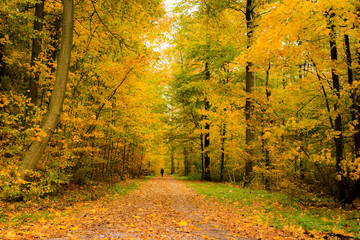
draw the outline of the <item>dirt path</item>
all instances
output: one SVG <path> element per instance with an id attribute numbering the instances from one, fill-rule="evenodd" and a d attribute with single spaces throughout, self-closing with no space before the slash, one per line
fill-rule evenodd
<path id="1" fill-rule="evenodd" d="M 85 206 L 75 206 L 65 209 L 68 213 L 50 221 L 44 221 L 24 227 L 24 239 L 99 239 L 290 239 L 301 238 L 290 233 L 268 228 L 264 231 L 264 226 L 258 226 L 254 222 L 246 220 L 243 213 L 239 212 L 233 207 L 208 200 L 186 187 L 183 182 L 175 180 L 170 177 L 158 177 L 149 181 L 136 190 L 125 196 L 107 202 L 101 201 L 92 202 Z"/>

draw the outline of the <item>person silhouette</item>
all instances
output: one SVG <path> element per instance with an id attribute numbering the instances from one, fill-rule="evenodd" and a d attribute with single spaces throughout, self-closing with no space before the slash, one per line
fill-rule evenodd
<path id="1" fill-rule="evenodd" d="M 163 167 L 161 170 L 161 175 L 163 178 L 164 171 Z"/>

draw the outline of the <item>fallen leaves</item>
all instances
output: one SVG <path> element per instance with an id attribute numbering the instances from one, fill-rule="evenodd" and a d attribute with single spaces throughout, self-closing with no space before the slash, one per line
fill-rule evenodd
<path id="1" fill-rule="evenodd" d="M 187 222 L 182 220 L 182 221 L 177 224 L 180 226 L 186 226 L 189 224 Z"/>
<path id="2" fill-rule="evenodd" d="M 133 238 L 146 239 L 152 238 L 191 239 L 250 239 L 254 237 L 264 239 L 283 239 L 288 237 L 292 239 L 304 238 L 304 234 L 287 231 L 282 231 L 261 225 L 258 219 L 248 219 L 244 217 L 242 212 L 237 211 L 236 204 L 226 205 L 204 198 L 185 186 L 182 182 L 169 178 L 154 178 L 136 190 L 124 196 L 108 199 L 107 201 L 101 200 L 66 207 L 60 212 L 58 208 L 50 207 L 46 210 L 55 217 L 51 220 L 43 216 L 35 222 L 13 226 L 4 230 L 0 230 L 0 237 L 10 239 L 55 238 L 86 239 L 104 238 L 129 239 Z"/>
<path id="3" fill-rule="evenodd" d="M 191 225 L 188 227 L 192 230 L 197 231 L 201 230 L 199 228 L 193 225 Z"/>

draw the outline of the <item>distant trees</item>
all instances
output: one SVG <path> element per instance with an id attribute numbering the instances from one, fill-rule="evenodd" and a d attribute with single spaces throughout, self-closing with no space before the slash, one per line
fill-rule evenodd
<path id="1" fill-rule="evenodd" d="M 161 74 L 160 55 L 154 48 L 163 41 L 161 33 L 167 31 L 168 23 L 163 18 L 164 11 L 160 1 L 139 0 L 131 3 L 124 1 L 83 1 L 74 7 L 74 21 L 70 19 L 73 4 L 71 0 L 57 1 L 19 1 L 0 2 L 0 70 L 1 75 L 0 112 L 0 166 L 0 176 L 1 198 L 8 199 L 47 194 L 70 182 L 86 183 L 90 180 L 107 180 L 134 177 L 155 171 L 162 163 L 165 150 L 161 150 L 165 104 L 161 90 L 166 79 L 166 74 Z M 23 183 L 17 178 L 17 173 L 31 181 L 22 189 Z M 74 33 L 73 42 L 69 33 Z M 60 24 L 62 18 L 65 23 Z"/>
<path id="2" fill-rule="evenodd" d="M 210 105 L 206 112 L 210 123 L 210 146 L 206 149 L 197 148 L 198 153 L 209 151 L 212 160 L 210 166 L 213 179 L 244 181 L 251 179 L 250 184 L 270 189 L 278 187 L 298 191 L 304 183 L 308 188 L 336 197 L 339 202 L 351 203 L 358 195 L 360 173 L 358 137 L 359 131 L 358 123 L 359 111 L 357 106 L 359 61 L 358 40 L 359 33 L 358 22 L 358 4 L 354 1 L 251 1 L 208 1 L 187 1 L 178 6 L 174 52 L 178 60 L 175 64 L 178 73 L 173 80 L 173 85 L 180 84 L 178 75 L 194 77 L 186 85 L 194 85 L 199 91 L 188 97 L 192 99 L 202 98 L 205 92 Z M 200 66 L 206 63 L 210 66 L 210 80 L 205 81 L 202 85 L 198 84 L 201 71 L 206 69 Z M 210 8 L 209 22 L 204 23 L 203 19 L 205 6 Z M 177 116 L 182 117 L 184 106 L 175 104 Z M 204 53 L 206 32 L 210 45 Z M 221 78 L 227 79 L 221 88 L 218 82 Z M 198 108 L 194 111 L 201 116 L 203 110 Z M 174 96 L 179 93 L 173 88 Z"/>
<path id="3" fill-rule="evenodd" d="M 360 58 L 359 3 L 353 0 L 333 1 L 314 1 L 298 0 L 270 1 L 252 0 L 242 1 L 226 0 L 182 1 L 174 10 L 174 18 L 165 17 L 161 1 L 140 0 L 132 1 L 82 1 L 74 7 L 74 24 L 72 32 L 70 23 L 61 26 L 60 21 L 70 18 L 71 0 L 22 1 L 22 0 L 0 2 L 0 150 L 0 178 L 1 198 L 12 199 L 17 197 L 47 194 L 70 182 L 84 183 L 96 179 L 121 179 L 154 171 L 168 159 L 171 173 L 201 173 L 203 179 L 237 181 L 260 188 L 299 191 L 307 190 L 335 197 L 341 203 L 351 203 L 359 196 L 360 182 L 360 153 L 359 94 Z M 159 51 L 161 43 L 168 37 L 162 33 L 169 31 L 169 19 L 173 20 L 173 48 L 169 50 L 170 60 L 164 60 Z M 25 185 L 18 175 L 32 181 Z M 70 31 L 74 34 L 71 42 Z"/>

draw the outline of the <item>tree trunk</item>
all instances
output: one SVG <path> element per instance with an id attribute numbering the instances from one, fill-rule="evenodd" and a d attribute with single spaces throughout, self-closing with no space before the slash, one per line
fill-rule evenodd
<path id="1" fill-rule="evenodd" d="M 352 91 L 350 95 L 350 98 L 352 103 L 350 108 L 351 112 L 351 117 L 353 124 L 355 132 L 353 136 L 354 144 L 354 157 L 355 159 L 360 157 L 360 123 L 358 122 L 359 118 L 360 108 L 357 97 L 357 89 L 352 89 Z M 349 36 L 345 33 L 344 40 L 346 52 L 348 78 L 348 82 L 350 86 L 353 86 L 354 74 L 353 75 L 352 64 L 352 60 L 351 53 Z M 359 180 L 355 180 L 354 185 L 351 190 L 349 194 L 347 202 L 351 202 L 351 203 L 355 200 L 359 193 L 358 193 L 360 186 L 360 180 L 358 179 Z"/>
<path id="2" fill-rule="evenodd" d="M 346 198 L 344 182 L 343 177 L 344 179 L 343 172 L 341 166 L 341 162 L 343 158 L 343 151 L 344 147 L 342 129 L 342 118 L 340 113 L 338 113 L 335 118 L 334 129 L 337 134 L 334 138 L 336 154 L 336 174 L 341 176 L 341 180 L 338 180 L 337 185 L 338 196 L 338 201 L 342 201 Z M 329 17 L 330 39 L 330 46 L 331 60 L 335 63 L 337 62 L 338 58 L 336 39 L 336 32 L 334 22 L 335 13 L 331 13 Z M 334 105 L 334 112 L 337 112 L 339 108 L 340 94 L 340 87 L 339 76 L 336 71 L 333 67 L 331 70 L 332 76 L 332 80 L 333 86 L 337 99 L 336 103 Z"/>
<path id="3" fill-rule="evenodd" d="M 2 78 L 5 74 L 5 63 L 3 58 L 4 58 L 5 45 L 1 43 L 0 44 L 0 86 L 2 86 Z M 4 36 L 1 32 L 0 34 L 0 38 L 3 38 Z M 4 89 L 0 88 L 0 92 L 1 91 Z"/>
<path id="4" fill-rule="evenodd" d="M 131 152 L 129 153 L 131 157 L 130 159 L 129 157 L 128 167 L 128 169 L 127 167 L 130 176 L 132 177 L 134 176 L 133 173 L 134 166 L 132 165 L 130 165 L 130 163 L 134 164 L 135 160 L 134 162 L 135 156 L 135 143 L 133 143 L 129 146 L 131 146 Z M 131 169 L 131 173 L 130 175 L 130 171 Z"/>
<path id="5" fill-rule="evenodd" d="M 270 165 L 271 167 L 270 155 L 269 151 L 267 147 L 268 145 L 268 141 L 265 139 L 264 138 L 262 142 L 263 146 L 263 150 L 265 159 L 265 166 L 267 171 L 269 171 Z M 271 67 L 271 63 L 269 63 L 269 66 L 267 70 L 266 71 L 266 85 L 265 83 L 266 91 L 266 99 L 268 103 L 271 95 L 271 91 L 269 89 L 270 71 Z M 265 188 L 266 190 L 270 190 L 270 176 L 267 174 L 265 177 Z"/>
<path id="6" fill-rule="evenodd" d="M 22 159 L 22 163 L 19 169 L 20 178 L 27 179 L 29 173 L 35 170 L 38 163 L 59 121 L 64 99 L 65 98 L 66 86 L 68 76 L 71 53 L 73 34 L 73 0 L 62 0 L 63 6 L 62 38 L 61 43 L 61 48 L 57 66 L 56 79 L 48 113 L 42 127 L 42 134 L 37 140 L 32 143 Z"/>
<path id="7" fill-rule="evenodd" d="M 51 63 L 55 62 L 59 51 L 59 44 L 61 33 L 61 16 L 55 15 L 50 21 L 49 23 L 51 26 L 49 35 L 50 39 L 50 44 L 52 48 L 52 49 L 48 54 L 47 58 L 53 61 L 48 61 L 46 65 L 50 70 L 50 71 L 52 75 L 56 71 L 55 66 Z M 45 104 L 48 108 L 49 102 L 46 97 L 47 93 L 47 92 L 51 92 L 51 90 L 49 86 L 45 87 L 47 88 L 39 89 L 37 85 L 38 92 L 39 90 L 38 94 L 37 99 L 38 97 L 37 103 L 40 108 L 44 106 Z M 41 89 L 41 93 L 40 95 L 40 91 Z"/>
<path id="8" fill-rule="evenodd" d="M 247 62 L 246 69 L 246 93 L 247 93 L 245 109 L 246 127 L 246 143 L 248 155 L 245 165 L 245 171 L 246 181 L 249 181 L 250 175 L 253 171 L 253 162 L 254 146 L 256 135 L 251 123 L 252 118 L 254 110 L 253 109 L 253 101 L 250 96 L 254 91 L 256 84 L 256 73 L 250 68 L 253 66 L 253 62 Z M 250 48 L 253 40 L 253 36 L 254 6 L 253 0 L 247 0 L 246 14 L 247 32 L 247 48 Z"/>
<path id="9" fill-rule="evenodd" d="M 202 127 L 200 137 L 201 157 L 201 168 L 202 172 L 201 179 L 204 179 L 205 178 L 204 163 L 204 137 L 203 130 L 204 130 L 202 126 L 201 129 Z"/>
<path id="10" fill-rule="evenodd" d="M 299 161 L 299 171 L 300 175 L 299 175 L 301 180 L 304 180 L 305 176 L 305 163 L 303 158 L 300 158 Z M 303 77 L 303 70 L 305 65 L 304 64 L 300 64 L 302 65 L 299 65 L 299 80 L 302 81 Z M 297 167 L 296 160 L 298 159 L 296 156 L 295 161 L 295 174 L 297 170 L 296 167 Z M 301 45 L 302 43 L 300 40 L 299 44 Z"/>
<path id="11" fill-rule="evenodd" d="M 354 148 L 355 156 L 356 158 L 360 157 L 360 123 L 357 121 L 359 117 L 360 107 L 357 97 L 357 89 L 353 89 L 351 94 L 350 97 L 352 102 L 351 109 L 351 115 L 355 131 L 354 136 Z M 349 85 L 353 85 L 353 79 L 354 79 L 352 67 L 352 60 L 351 56 L 350 45 L 349 36 L 345 34 L 344 38 L 346 50 L 346 54 L 348 69 L 348 81 Z"/>
<path id="12" fill-rule="evenodd" d="M 223 181 L 224 170 L 225 158 L 225 143 L 226 137 L 225 139 L 226 131 L 226 125 L 224 122 L 221 127 L 221 158 L 220 175 L 220 181 Z"/>
<path id="13" fill-rule="evenodd" d="M 30 64 L 33 70 L 31 71 L 35 74 L 33 76 L 32 73 L 30 77 L 29 88 L 29 96 L 32 104 L 36 105 L 37 100 L 38 96 L 38 87 L 39 71 L 34 67 L 36 66 L 35 62 L 38 58 L 41 52 L 41 37 L 36 35 L 32 41 L 32 51 Z M 43 27 L 44 13 L 44 1 L 46 0 L 42 0 L 35 4 L 35 16 L 36 18 L 34 22 L 34 29 L 36 34 L 38 34 L 42 31 Z"/>
<path id="14" fill-rule="evenodd" d="M 123 149 L 122 164 L 122 168 L 120 178 L 121 176 L 121 180 L 124 180 L 125 169 L 126 159 L 126 140 L 124 143 Z"/>
<path id="15" fill-rule="evenodd" d="M 184 161 L 184 174 L 186 177 L 189 173 L 189 167 L 188 152 L 185 146 L 183 147 Z"/>
<path id="16" fill-rule="evenodd" d="M 174 152 L 174 148 L 171 144 L 170 148 L 171 154 L 170 152 L 171 166 L 171 174 L 172 176 L 175 172 L 175 165 Z"/>
<path id="17" fill-rule="evenodd" d="M 204 146 L 205 150 L 204 159 L 204 179 L 207 180 L 211 180 L 210 167 L 210 160 L 209 149 L 208 149 L 210 145 L 209 133 L 210 129 L 210 124 L 207 123 L 205 126 L 205 130 L 206 132 L 204 138 Z"/>
<path id="18" fill-rule="evenodd" d="M 144 152 L 144 147 L 142 147 L 140 159 L 140 164 L 138 172 L 138 176 L 136 177 L 140 177 L 141 175 L 142 168 L 143 166 Z"/>
<path id="19" fill-rule="evenodd" d="M 210 126 L 209 119 L 207 115 L 205 115 L 205 120 L 207 120 L 205 124 L 204 144 L 205 151 L 204 158 L 204 179 L 207 180 L 211 180 L 210 167 L 210 154 L 209 150 L 210 144 Z M 206 62 L 205 65 L 205 79 L 206 81 L 210 80 L 210 72 L 208 64 L 208 62 Z M 206 98 L 205 101 L 205 110 L 208 111 L 210 110 L 210 104 L 208 100 Z"/>
<path id="20" fill-rule="evenodd" d="M 360 157 L 360 103 L 359 92 L 359 88 L 355 88 L 353 93 L 354 95 L 354 100 L 353 105 L 356 116 L 357 123 L 356 128 L 355 127 L 356 133 L 354 134 L 355 150 L 356 154 L 355 152 L 356 157 Z M 360 79 L 360 47 L 356 47 L 356 51 L 358 62 L 358 66 L 356 70 L 356 80 L 359 81 Z M 360 179 L 358 179 L 355 184 L 355 187 L 354 191 L 355 197 L 359 197 L 360 195 Z M 357 8 L 357 23 L 360 23 L 360 5 L 358 5 Z M 356 28 L 359 28 L 359 24 L 357 24 Z M 360 46 L 360 41 L 358 41 L 358 46 Z"/>

